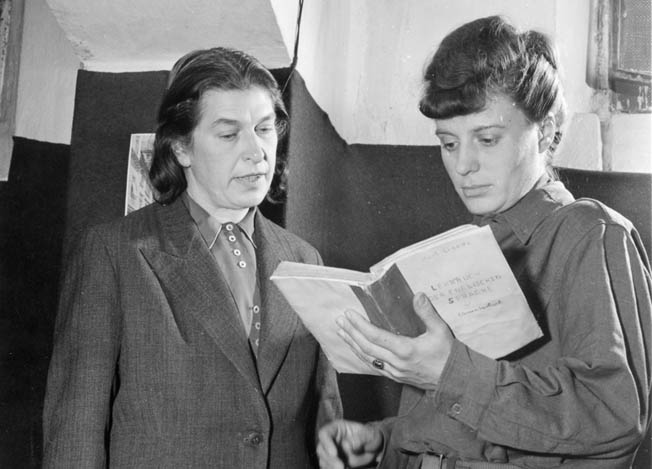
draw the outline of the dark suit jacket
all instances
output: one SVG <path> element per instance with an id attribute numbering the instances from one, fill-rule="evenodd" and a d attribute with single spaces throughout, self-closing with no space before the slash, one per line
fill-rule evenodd
<path id="1" fill-rule="evenodd" d="M 255 220 L 255 239 L 262 300 L 262 324 L 258 362 L 252 357 L 242 322 L 226 282 L 181 200 L 166 206 L 153 204 L 114 223 L 99 226 L 87 232 L 64 280 L 55 330 L 55 344 L 49 372 L 44 413 L 44 467 L 79 468 L 119 467 L 305 468 L 315 466 L 315 432 L 322 423 L 342 414 L 335 374 L 315 341 L 268 278 L 281 260 L 320 263 L 318 251 L 257 213 Z"/>

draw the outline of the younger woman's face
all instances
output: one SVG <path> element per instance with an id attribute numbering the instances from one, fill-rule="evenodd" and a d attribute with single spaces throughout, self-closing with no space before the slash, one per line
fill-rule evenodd
<path id="1" fill-rule="evenodd" d="M 487 105 L 484 110 L 472 114 L 445 119 L 436 119 L 436 133 L 441 142 L 442 156 L 444 165 L 456 191 L 469 211 L 475 215 L 487 215 L 501 212 L 509 208 L 522 198 L 546 172 L 545 161 L 545 152 L 548 146 L 541 144 L 542 137 L 539 125 L 529 121 L 524 114 L 509 97 L 500 94 L 487 98 Z"/>

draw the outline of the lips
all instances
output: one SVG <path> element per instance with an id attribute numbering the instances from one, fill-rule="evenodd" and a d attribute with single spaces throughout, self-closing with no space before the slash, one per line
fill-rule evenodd
<path id="1" fill-rule="evenodd" d="M 461 187 L 462 192 L 466 198 L 482 197 L 488 193 L 491 189 L 491 185 L 487 184 L 488 185 L 466 185 Z"/>
<path id="2" fill-rule="evenodd" d="M 254 183 L 261 179 L 265 179 L 266 173 L 253 173 L 251 174 L 235 177 L 235 179 L 243 182 L 250 183 Z"/>

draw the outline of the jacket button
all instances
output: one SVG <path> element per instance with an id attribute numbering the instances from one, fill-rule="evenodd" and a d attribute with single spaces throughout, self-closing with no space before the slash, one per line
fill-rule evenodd
<path id="1" fill-rule="evenodd" d="M 462 410 L 462 406 L 458 403 L 452 404 L 451 411 L 456 415 L 460 414 Z"/>
<path id="2" fill-rule="evenodd" d="M 254 446 L 258 446 L 262 443 L 263 439 L 262 435 L 256 432 L 252 432 L 245 437 L 244 442 Z"/>

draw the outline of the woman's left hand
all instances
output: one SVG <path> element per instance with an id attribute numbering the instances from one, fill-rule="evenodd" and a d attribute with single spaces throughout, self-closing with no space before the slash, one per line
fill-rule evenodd
<path id="1" fill-rule="evenodd" d="M 338 318 L 339 334 L 348 344 L 360 359 L 382 375 L 399 382 L 411 385 L 426 390 L 435 389 L 450 353 L 454 338 L 449 328 L 436 311 L 425 294 L 418 292 L 413 301 L 414 310 L 422 320 L 426 328 L 425 333 L 413 338 L 396 335 L 373 325 L 356 312 L 346 311 L 344 317 Z"/>

